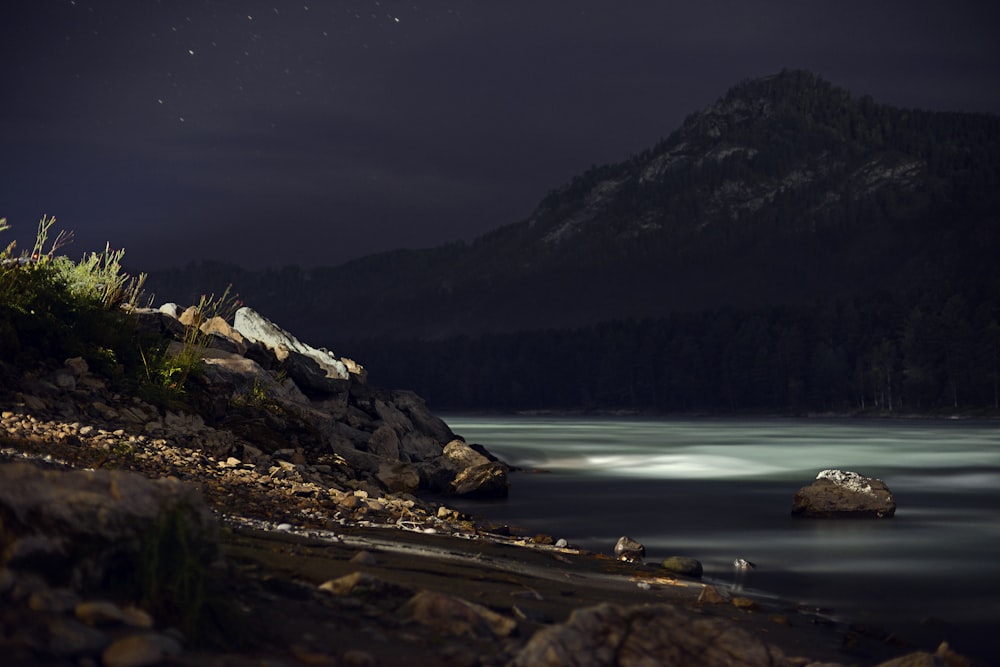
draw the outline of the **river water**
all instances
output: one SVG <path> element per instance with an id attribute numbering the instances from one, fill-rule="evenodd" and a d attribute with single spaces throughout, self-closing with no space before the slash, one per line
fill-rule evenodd
<path id="1" fill-rule="evenodd" d="M 511 465 L 542 471 L 513 474 L 510 497 L 506 501 L 450 502 L 459 509 L 557 538 L 590 550 L 610 553 L 619 536 L 627 535 L 645 545 L 647 563 L 673 555 L 696 557 L 703 565 L 707 581 L 830 611 L 830 615 L 887 628 L 918 628 L 934 642 L 947 638 L 954 648 L 991 660 L 1000 654 L 1000 425 L 995 422 L 906 420 L 704 419 L 596 418 L 534 416 L 445 416 L 446 423 L 470 442 L 480 443 Z M 896 498 L 897 514 L 890 520 L 807 520 L 790 518 L 791 497 L 823 469 L 849 470 L 884 480 Z M 731 564 L 737 556 L 755 562 L 756 568 L 740 575 Z"/>

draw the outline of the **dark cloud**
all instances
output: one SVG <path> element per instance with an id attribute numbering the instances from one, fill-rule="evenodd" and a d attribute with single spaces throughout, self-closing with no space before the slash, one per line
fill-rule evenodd
<path id="1" fill-rule="evenodd" d="M 336 263 L 371 251 L 467 239 L 527 216 L 544 193 L 594 163 L 614 162 L 650 146 L 738 81 L 791 67 L 811 69 L 837 84 L 887 103 L 943 110 L 1000 111 L 1000 58 L 994 44 L 999 10 L 983 2 L 794 2 L 790 0 L 620 3 L 607 0 L 433 2 L 202 2 L 15 0 L 0 8 L 0 66 L 5 96 L 0 108 L 0 147 L 3 157 L 0 209 L 24 245 L 41 213 L 54 214 L 76 234 L 79 253 L 111 244 L 127 247 L 129 258 L 150 268 L 206 257 L 259 265 Z"/>

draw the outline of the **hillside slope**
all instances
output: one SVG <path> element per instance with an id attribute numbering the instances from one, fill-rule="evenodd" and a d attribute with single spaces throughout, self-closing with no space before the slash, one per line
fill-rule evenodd
<path id="1" fill-rule="evenodd" d="M 654 317 L 724 307 L 749 308 L 870 292 L 995 279 L 999 236 L 996 232 L 1000 195 L 1000 117 L 905 110 L 856 97 L 805 71 L 786 71 L 737 85 L 712 106 L 690 116 L 680 128 L 652 148 L 619 164 L 596 166 L 550 193 L 527 220 L 497 229 L 467 244 L 461 242 L 425 250 L 401 250 L 365 257 L 334 268 L 253 271 L 207 263 L 152 275 L 149 283 L 162 298 L 182 300 L 232 282 L 241 293 L 314 339 L 335 342 L 370 336 L 435 339 L 462 334 L 583 326 L 612 319 Z"/>

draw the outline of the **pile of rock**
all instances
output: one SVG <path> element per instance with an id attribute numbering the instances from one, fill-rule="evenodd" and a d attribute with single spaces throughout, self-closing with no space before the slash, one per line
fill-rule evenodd
<path id="1" fill-rule="evenodd" d="M 8 411 L 35 419 L 60 420 L 80 428 L 64 436 L 71 440 L 92 430 L 107 430 L 116 443 L 141 449 L 146 441 L 168 440 L 223 461 L 238 459 L 237 470 L 285 459 L 283 452 L 292 451 L 295 465 L 335 463 L 340 478 L 368 491 L 415 493 L 419 491 L 475 497 L 506 496 L 508 488 L 508 468 L 482 448 L 465 443 L 412 392 L 378 389 L 368 385 L 364 368 L 353 361 L 307 345 L 248 308 L 237 310 L 234 327 L 221 318 L 202 320 L 197 309 L 180 310 L 175 304 L 168 304 L 158 309 L 137 309 L 134 313 L 141 330 L 175 338 L 170 347 L 175 355 L 196 340 L 204 371 L 199 377 L 209 399 L 198 406 L 200 414 L 163 410 L 133 397 L 123 397 L 110 390 L 104 380 L 91 374 L 84 359 L 68 359 L 64 367 L 24 380 L 15 398 L 20 407 Z M 287 472 L 282 478 L 302 477 L 302 468 Z"/>

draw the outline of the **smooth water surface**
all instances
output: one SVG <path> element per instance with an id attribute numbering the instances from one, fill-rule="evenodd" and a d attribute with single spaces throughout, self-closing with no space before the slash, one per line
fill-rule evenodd
<path id="1" fill-rule="evenodd" d="M 932 620 L 973 633 L 975 643 L 990 643 L 1000 627 L 1000 425 L 994 422 L 905 420 L 705 419 L 674 420 L 504 416 L 444 418 L 457 434 L 483 445 L 512 465 L 545 472 L 514 474 L 508 501 L 452 503 L 461 509 L 569 541 L 587 549 L 609 553 L 619 536 L 628 535 L 645 545 L 649 563 L 674 554 L 701 560 L 708 580 L 833 610 L 844 617 L 914 624 Z M 791 496 L 826 468 L 849 470 L 884 480 L 896 498 L 897 514 L 890 520 L 808 520 L 790 518 Z M 754 562 L 758 567 L 738 578 L 731 563 L 738 556 Z"/>

